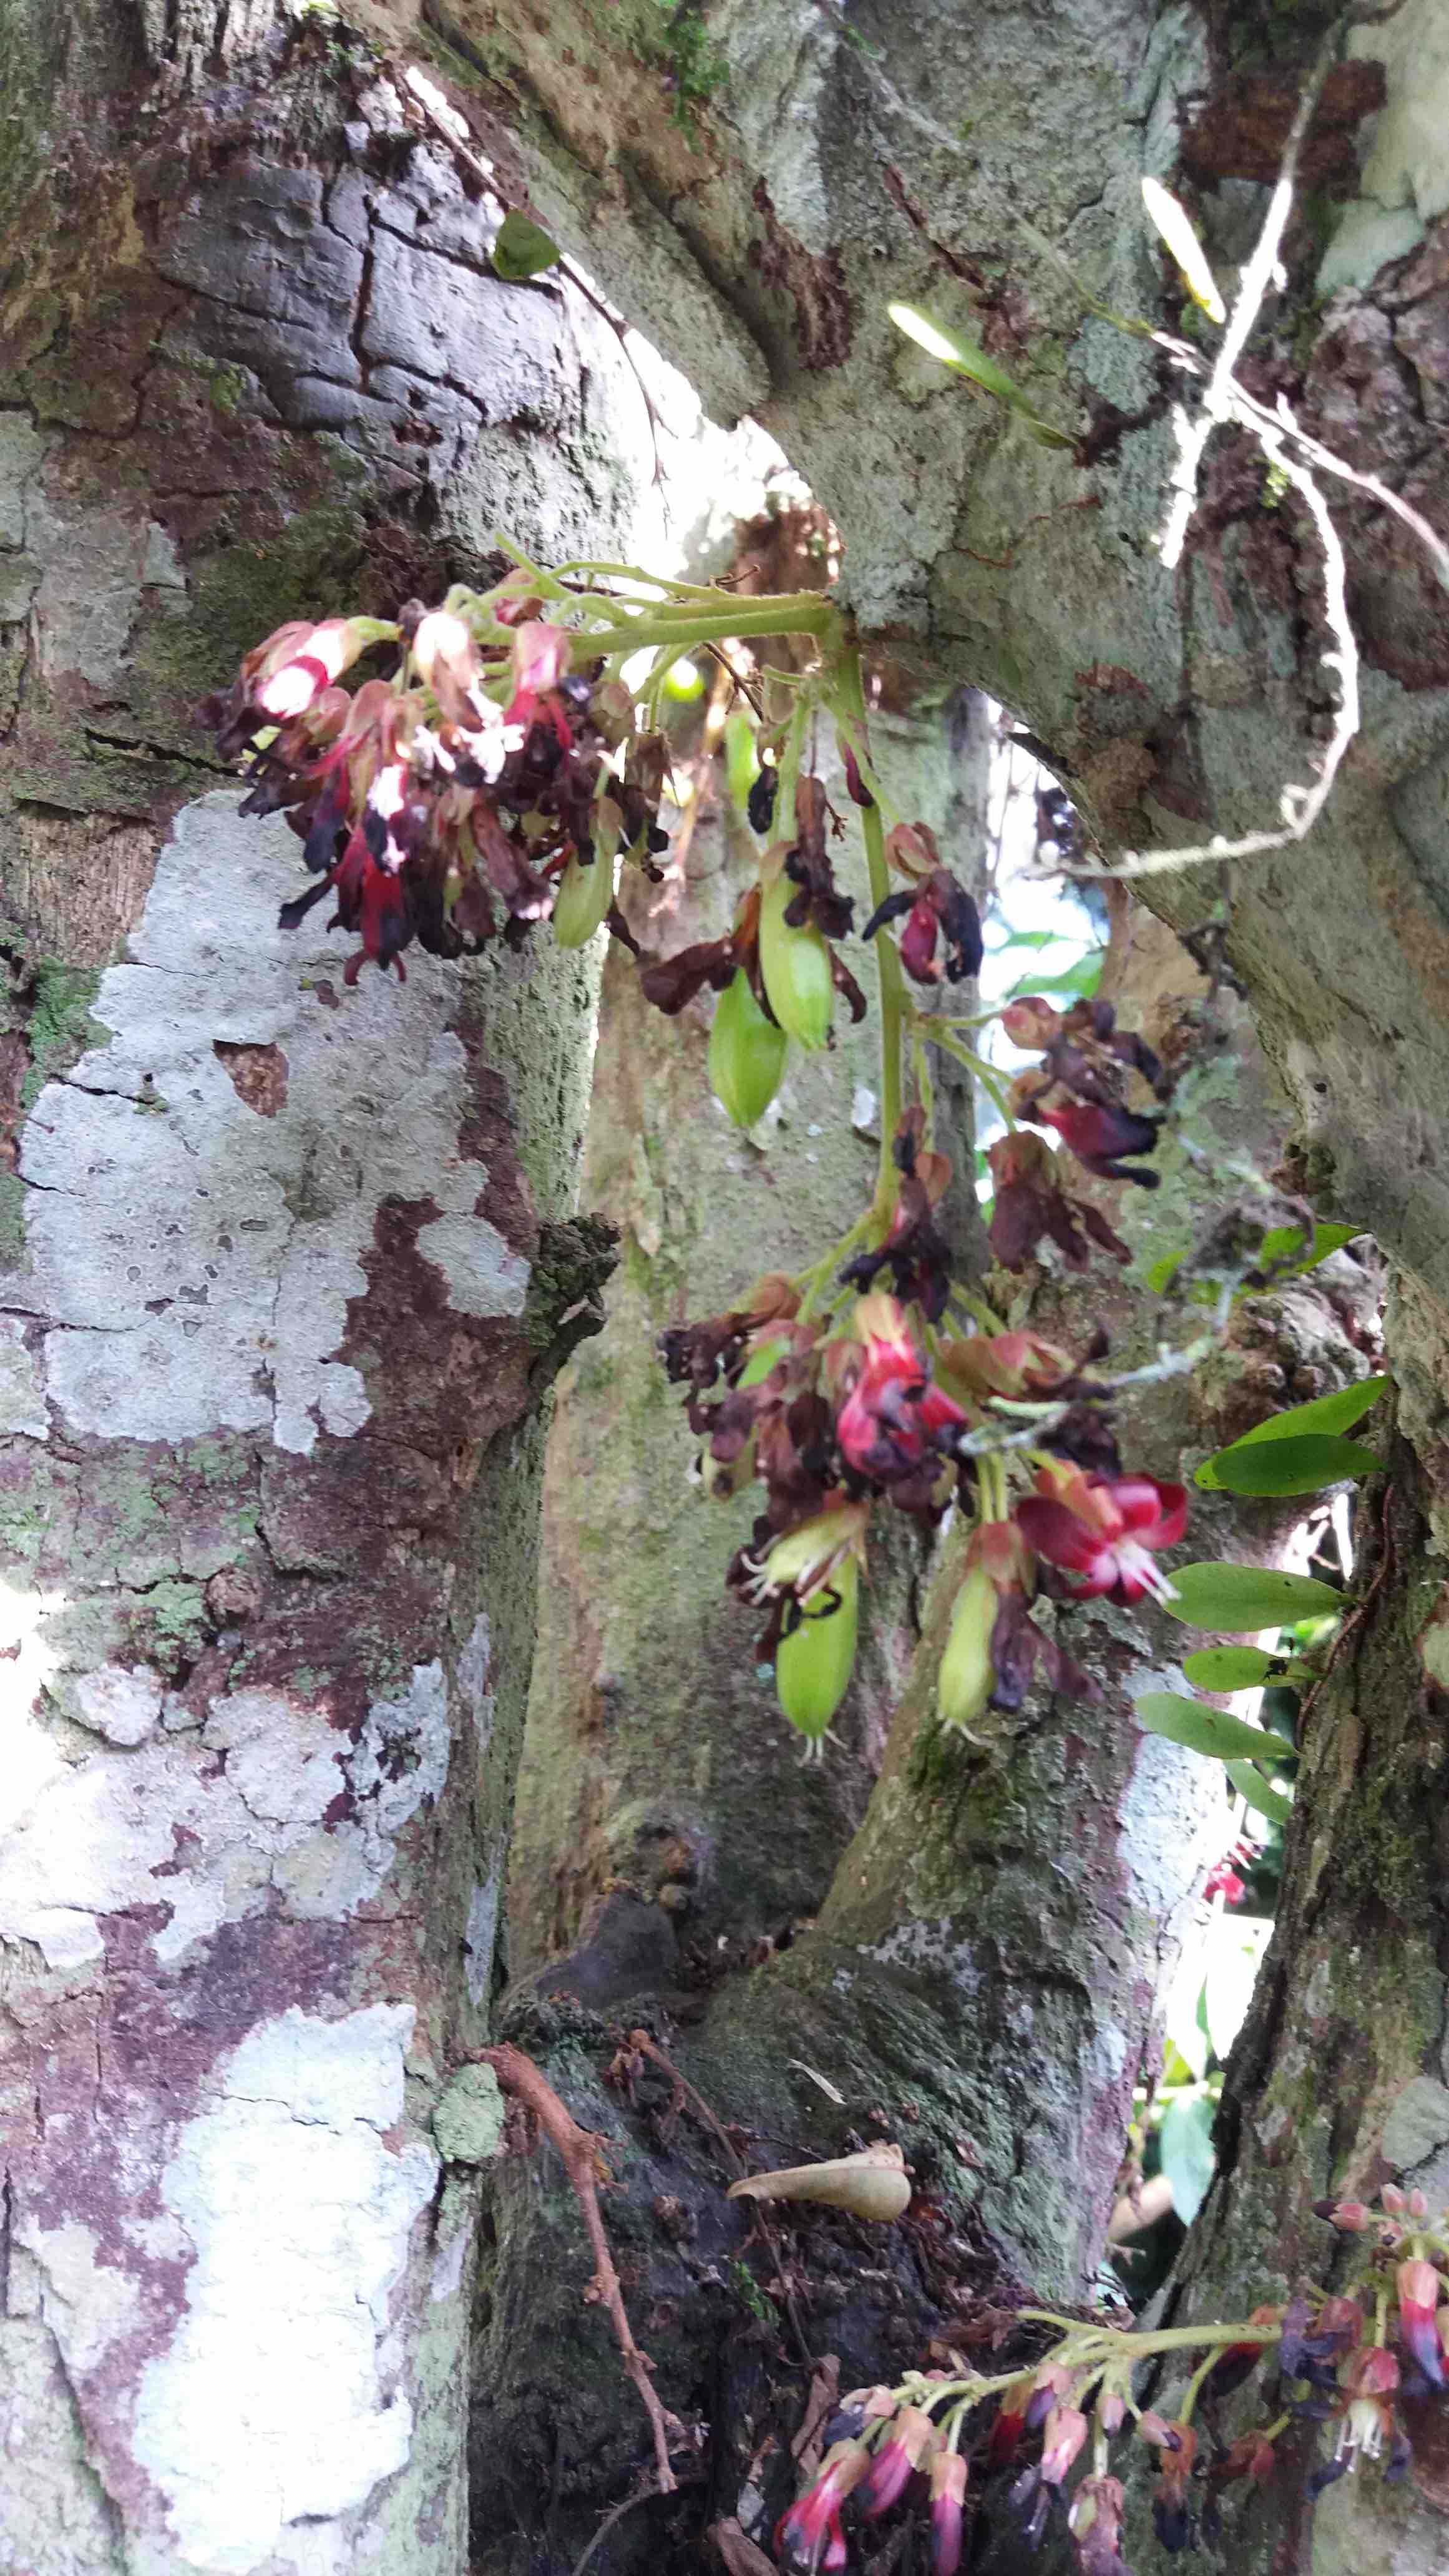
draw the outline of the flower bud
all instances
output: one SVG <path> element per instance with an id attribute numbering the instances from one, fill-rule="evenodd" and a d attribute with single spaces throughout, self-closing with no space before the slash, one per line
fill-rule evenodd
<path id="1" fill-rule="evenodd" d="M 955 2576 L 961 2560 L 964 2500 L 968 2473 L 966 2460 L 957 2453 L 938 2450 L 930 2460 L 930 2484 L 932 2533 L 931 2576 Z"/>
<path id="2" fill-rule="evenodd" d="M 783 917 L 799 890 L 783 871 L 763 890 L 759 923 L 759 955 L 761 972 L 770 1006 L 780 1027 L 809 1052 L 823 1047 L 829 1038 L 833 1013 L 833 980 L 830 952 L 825 939 L 812 922 L 795 929 Z"/>
<path id="3" fill-rule="evenodd" d="M 943 1725 L 967 1730 L 988 1704 L 995 1678 L 990 1648 L 998 1604 L 997 1589 L 984 1563 L 971 1565 L 958 1592 L 938 1677 L 936 1706 Z"/>
<path id="4" fill-rule="evenodd" d="M 1399 2264 L 1396 2279 L 1401 2343 L 1425 2378 L 1437 2389 L 1444 2385 L 1440 2340 L 1437 2325 L 1438 2279 L 1433 2265 L 1420 2257 Z"/>
<path id="5" fill-rule="evenodd" d="M 1001 1024 L 1009 1040 L 1020 1049 L 1035 1050 L 1044 1048 L 1055 1039 L 1061 1028 L 1061 1015 L 1040 995 L 1027 995 L 1009 1003 L 1001 1013 Z"/>
<path id="6" fill-rule="evenodd" d="M 1380 2190 L 1380 2203 L 1385 2212 L 1395 2217 L 1401 2216 L 1405 2210 L 1406 2204 L 1405 2195 L 1399 2187 L 1390 2183 L 1385 2183 Z"/>
<path id="7" fill-rule="evenodd" d="M 847 1555 L 833 1571 L 829 1588 L 811 1599 L 792 1631 L 782 1637 L 776 1651 L 776 1693 L 784 1716 L 815 1745 L 819 1745 L 843 1699 L 852 1674 L 858 1634 L 858 1568 L 853 1555 Z"/>
<path id="8" fill-rule="evenodd" d="M 784 1074 L 788 1051 L 787 1032 L 768 1018 L 758 1002 L 744 970 L 739 968 L 717 1002 L 709 1043 L 708 1069 L 711 1088 L 736 1126 L 747 1129 L 756 1125 L 774 1098 Z"/>
<path id="9" fill-rule="evenodd" d="M 1081 2449 L 1089 2430 L 1087 2419 L 1078 2408 L 1059 2405 L 1049 2415 L 1044 2429 L 1040 2473 L 1043 2484 L 1060 2486 Z"/>

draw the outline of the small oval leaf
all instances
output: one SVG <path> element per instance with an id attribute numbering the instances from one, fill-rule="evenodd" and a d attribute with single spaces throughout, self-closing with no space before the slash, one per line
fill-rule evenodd
<path id="1" fill-rule="evenodd" d="M 1144 176 L 1140 182 L 1145 210 L 1161 236 L 1177 266 L 1192 297 L 1215 323 L 1226 323 L 1226 308 L 1195 228 L 1181 203 L 1155 178 Z"/>
<path id="2" fill-rule="evenodd" d="M 555 265 L 562 255 L 559 246 L 530 218 L 517 209 L 511 209 L 505 216 L 493 243 L 492 264 L 497 275 L 512 282 L 528 279 Z"/>
<path id="3" fill-rule="evenodd" d="M 1392 1379 L 1385 1373 L 1363 1379 L 1324 1396 L 1276 1414 L 1243 1435 L 1231 1446 L 1238 1447 L 1305 1434 L 1343 1434 L 1350 1430 L 1392 1385 Z"/>
<path id="4" fill-rule="evenodd" d="M 1171 1576 L 1175 1596 L 1162 1605 L 1176 1619 L 1211 1631 L 1250 1632 L 1289 1625 L 1308 1617 L 1342 1612 L 1343 1596 L 1328 1585 L 1313 1578 L 1278 1570 L 1226 1562 L 1203 1561 L 1174 1569 Z"/>
<path id="5" fill-rule="evenodd" d="M 1280 1825 L 1285 1825 L 1292 1813 L 1292 1802 L 1283 1792 L 1266 1782 L 1252 1761 L 1230 1761 L 1225 1766 L 1227 1776 L 1233 1787 L 1249 1805 Z"/>
<path id="6" fill-rule="evenodd" d="M 1147 1693 L 1133 1703 L 1140 1727 L 1208 1756 L 1222 1761 L 1259 1758 L 1273 1753 L 1292 1755 L 1296 1749 L 1287 1739 L 1270 1734 L 1204 1703 L 1169 1693 Z"/>
<path id="7" fill-rule="evenodd" d="M 1382 1460 L 1359 1443 L 1331 1435 L 1308 1434 L 1303 1437 L 1255 1443 L 1244 1441 L 1216 1454 L 1199 1472 L 1195 1481 L 1244 1496 L 1283 1497 L 1312 1493 L 1338 1482 L 1363 1476 L 1379 1469 Z"/>
<path id="8" fill-rule="evenodd" d="M 1206 2094 L 1196 2093 L 1170 2101 L 1162 2119 L 1158 2137 L 1161 2168 L 1172 2186 L 1174 2212 L 1187 2225 L 1195 2217 L 1214 2175 L 1215 2159 L 1211 2133 L 1215 2115 L 1214 2106 Z"/>
<path id="9" fill-rule="evenodd" d="M 1183 1669 L 1188 1679 L 1199 1688 L 1222 1692 L 1232 1692 L 1252 1687 L 1263 1681 L 1273 1669 L 1273 1658 L 1262 1649 L 1254 1647 L 1213 1647 L 1195 1651 L 1184 1658 Z"/>

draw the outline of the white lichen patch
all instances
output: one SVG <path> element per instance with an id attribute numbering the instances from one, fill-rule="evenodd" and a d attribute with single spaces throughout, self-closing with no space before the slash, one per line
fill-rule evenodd
<path id="1" fill-rule="evenodd" d="M 338 1357 L 382 1202 L 430 1200 L 439 1213 L 420 1229 L 419 1250 L 440 1270 L 461 1313 L 521 1313 L 530 1270 L 489 1221 L 473 1213 L 487 1174 L 457 1143 L 466 1107 L 466 1056 L 445 1023 L 457 997 L 456 968 L 412 954 L 405 987 L 369 969 L 352 992 L 341 984 L 347 945 L 309 922 L 293 935 L 277 929 L 277 908 L 299 885 L 299 845 L 281 818 L 243 820 L 232 793 L 216 792 L 178 815 L 125 963 L 105 973 L 94 1014 L 114 1035 L 41 1093 L 24 1131 L 20 1175 L 28 1182 L 26 1270 L 5 1282 L 5 1304 L 45 1318 L 45 1391 L 70 1430 L 112 1437 L 182 1441 L 218 1429 L 269 1426 L 280 1448 L 310 1452 L 322 1430 L 345 1437 L 368 1419 L 362 1376 Z M 285 1059 L 285 1097 L 271 1116 L 247 1104 L 215 1049 L 216 1043 L 276 1047 Z"/>
<path id="2" fill-rule="evenodd" d="M 316 2551 L 315 2525 L 353 2514 L 409 2457 L 413 2409 L 395 2357 L 392 2304 L 407 2267 L 411 2229 L 433 2192 L 438 2160 L 420 2139 L 388 2143 L 403 2114 L 404 2056 L 414 2015 L 410 2006 L 380 2004 L 331 2022 L 295 2008 L 258 2026 L 227 2058 L 212 2103 L 186 2125 L 164 2173 L 161 2196 L 193 2248 L 185 2314 L 167 2348 L 147 2364 L 138 2395 L 133 2453 L 159 2489 L 181 2563 L 222 2576 L 242 2576 L 304 2539 Z"/>
<path id="3" fill-rule="evenodd" d="M 66 1709 L 80 1724 L 119 1747 L 135 1747 L 154 1733 L 160 1721 L 163 1695 L 160 1679 L 146 1667 L 123 1667 L 108 1663 L 75 1679 L 65 1692 Z"/>
<path id="4" fill-rule="evenodd" d="M 396 1837 L 421 1807 L 441 1795 L 451 1743 L 442 1665 L 415 1666 L 404 1690 L 373 1703 L 356 1746 L 332 1725 L 327 1711 L 286 1692 L 258 1686 L 214 1697 L 200 1729 L 153 1732 L 161 1695 L 143 1676 L 108 1666 L 74 1691 L 90 1690 L 91 1724 L 110 1740 L 89 1759 L 66 1761 L 50 1729 L 14 1710 L 0 1808 L 0 1940 L 33 1940 L 53 1969 L 70 1970 L 103 1956 L 105 1916 L 163 1902 L 169 1917 L 150 1937 L 156 1959 L 170 1965 L 224 1922 L 245 1919 L 278 1894 L 294 1916 L 340 1920 L 381 1891 L 396 1857 Z M 353 1812 L 329 1826 L 323 1819 L 345 1792 Z"/>
<path id="5" fill-rule="evenodd" d="M 23 1339 L 23 1326 L 14 1318 L 0 1317 L 0 1434 L 23 1435 L 43 1440 L 49 1436 L 49 1421 L 40 1372 Z"/>

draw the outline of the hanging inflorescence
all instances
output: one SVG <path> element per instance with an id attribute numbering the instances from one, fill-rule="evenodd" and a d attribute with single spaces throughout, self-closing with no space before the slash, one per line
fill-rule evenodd
<path id="1" fill-rule="evenodd" d="M 1302 2476 L 1308 2500 L 1366 2463 L 1393 2481 L 1405 2476 L 1413 2455 L 1401 2408 L 1443 2401 L 1449 2355 L 1449 2307 L 1440 2301 L 1449 2249 L 1449 2211 L 1431 2221 L 1425 2195 L 1385 2186 L 1377 2213 L 1358 2201 L 1323 2201 L 1318 2212 L 1356 2242 L 1359 2257 L 1343 2291 L 1304 2290 L 1285 2304 L 1259 2306 L 1245 2323 L 1136 2332 L 1026 2309 L 1022 2317 L 1057 2329 L 1054 2344 L 1033 2366 L 994 2378 L 946 2365 L 848 2395 L 829 2426 L 819 2470 L 776 2527 L 776 2555 L 789 2571 L 843 2570 L 849 2563 L 848 2520 L 871 2521 L 898 2506 L 929 2514 L 931 2576 L 958 2576 L 976 2532 L 1012 2535 L 1025 2551 L 1065 2537 L 1082 2576 L 1131 2576 L 1121 2550 L 1126 2499 L 1120 2443 L 1136 2440 L 1156 2460 L 1150 2508 L 1156 2539 L 1171 2554 L 1220 2540 L 1223 2496 L 1235 2483 L 1263 2486 L 1279 2472 L 1287 2436 L 1298 2436 L 1282 2473 Z M 1140 2401 L 1140 2373 L 1188 2361 L 1194 2368 L 1173 2412 Z M 1263 2392 L 1256 2419 L 1229 2431 L 1222 2413 L 1255 2385 Z M 1304 2462 L 1303 2439 L 1320 2426 L 1328 2442 Z"/>

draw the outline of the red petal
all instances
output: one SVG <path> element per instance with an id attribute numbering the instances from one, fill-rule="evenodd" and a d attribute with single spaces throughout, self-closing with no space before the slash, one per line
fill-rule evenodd
<path id="1" fill-rule="evenodd" d="M 1049 1562 L 1088 1579 L 1087 1589 L 1101 1593 L 1111 1588 L 1118 1578 L 1114 1551 L 1098 1532 L 1091 1531 L 1065 1506 L 1042 1498 L 1030 1497 L 1017 1504 L 1015 1518 L 1031 1550 Z"/>

